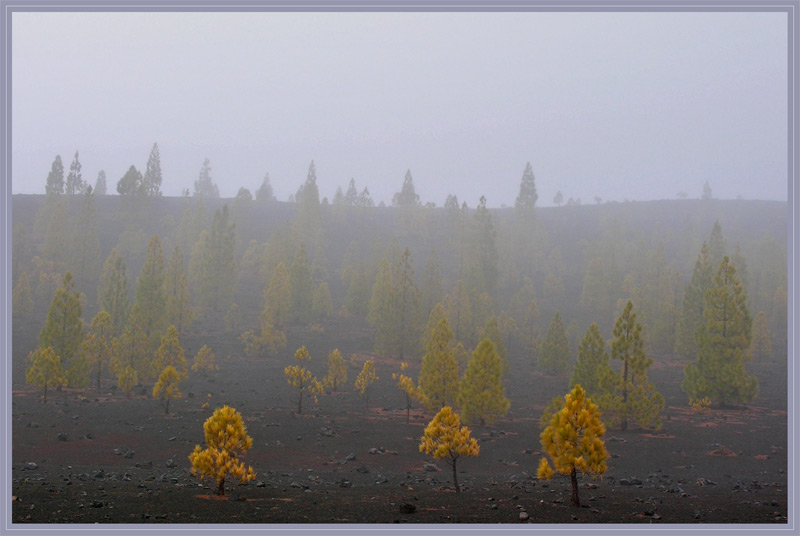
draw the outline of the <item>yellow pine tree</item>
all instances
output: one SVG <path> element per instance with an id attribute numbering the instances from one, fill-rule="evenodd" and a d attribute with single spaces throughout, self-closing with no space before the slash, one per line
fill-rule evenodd
<path id="1" fill-rule="evenodd" d="M 505 397 L 503 383 L 503 366 L 504 360 L 499 356 L 494 343 L 487 337 L 478 346 L 474 352 L 460 385 L 458 398 L 464 420 L 469 423 L 477 418 L 481 426 L 494 423 L 497 418 L 506 414 L 510 407 L 510 401 Z"/>
<path id="2" fill-rule="evenodd" d="M 322 393 L 322 386 L 315 376 L 307 369 L 303 365 L 310 361 L 310 355 L 304 345 L 295 352 L 294 358 L 298 364 L 287 366 L 284 371 L 288 384 L 298 390 L 298 414 L 302 414 L 302 404 L 304 392 L 308 392 L 316 400 L 316 395 Z"/>
<path id="3" fill-rule="evenodd" d="M 586 393 L 580 385 L 576 385 L 564 398 L 561 409 L 552 413 L 549 424 L 541 434 L 540 439 L 543 450 L 551 459 L 553 463 L 552 468 L 546 457 L 541 458 L 538 470 L 538 479 L 551 480 L 555 472 L 570 476 L 572 487 L 572 504 L 576 507 L 580 506 L 577 479 L 577 472 L 594 475 L 602 475 L 607 469 L 605 460 L 609 457 L 601 438 L 605 433 L 605 428 L 600 418 L 600 413 L 596 405 L 586 398 Z"/>
<path id="4" fill-rule="evenodd" d="M 51 346 L 38 348 L 29 354 L 28 361 L 31 363 L 26 373 L 26 383 L 35 385 L 43 390 L 43 399 L 46 404 L 47 391 L 49 387 L 56 387 L 66 385 L 66 380 L 62 366 L 60 356 L 56 355 Z"/>
<path id="5" fill-rule="evenodd" d="M 393 373 L 392 376 L 393 380 L 397 380 L 397 385 L 405 397 L 406 403 L 405 409 L 407 410 L 407 423 L 410 423 L 410 414 L 411 404 L 413 400 L 420 398 L 420 394 L 417 388 L 415 387 L 413 379 L 403 374 Z M 401 371 L 407 370 L 408 364 L 402 361 L 401 366 Z"/>
<path id="6" fill-rule="evenodd" d="M 165 369 L 166 367 L 171 366 L 184 378 L 188 375 L 188 368 L 185 356 L 185 352 L 180 344 L 177 327 L 170 325 L 166 333 L 161 339 L 161 343 L 154 356 L 153 369 L 157 372 Z"/>
<path id="7" fill-rule="evenodd" d="M 194 372 L 206 373 L 207 372 L 214 372 L 220 368 L 214 363 L 214 355 L 210 348 L 205 344 L 198 352 L 194 359 L 191 369 Z"/>
<path id="8" fill-rule="evenodd" d="M 443 459 L 452 468 L 455 491 L 460 493 L 460 488 L 457 477 L 457 462 L 460 457 L 479 456 L 480 448 L 476 439 L 472 438 L 468 427 L 462 425 L 458 414 L 452 411 L 451 406 L 444 406 L 436 415 L 427 426 L 419 446 L 419 451 L 431 455 L 436 459 Z"/>
<path id="9" fill-rule="evenodd" d="M 367 408 L 368 408 L 369 396 L 369 389 L 370 385 L 379 379 L 375 370 L 374 364 L 372 360 L 366 360 L 361 371 L 358 375 L 355 381 L 355 387 L 364 401 Z"/>
<path id="10" fill-rule="evenodd" d="M 347 383 L 347 365 L 344 359 L 338 349 L 334 349 L 328 356 L 328 373 L 322 383 L 327 390 L 332 393 L 337 391 Z"/>
<path id="11" fill-rule="evenodd" d="M 457 400 L 459 368 L 454 351 L 451 347 L 453 336 L 446 318 L 443 318 L 433 331 L 423 359 L 418 381 L 418 388 L 423 395 L 422 399 L 427 408 L 431 411 L 436 411 L 445 406 L 453 406 Z"/>
<path id="12" fill-rule="evenodd" d="M 178 385 L 183 377 L 172 365 L 167 365 L 162 371 L 153 389 L 153 398 L 160 397 L 165 401 L 165 413 L 169 414 L 169 405 L 171 399 L 181 398 L 181 394 L 179 390 Z"/>
<path id="13" fill-rule="evenodd" d="M 120 369 L 118 373 L 118 386 L 126 395 L 126 397 L 130 398 L 130 392 L 138 383 L 138 374 L 135 369 L 128 365 L 124 369 Z"/>
<path id="14" fill-rule="evenodd" d="M 191 473 L 203 479 L 207 477 L 213 479 L 217 484 L 217 495 L 224 495 L 224 485 L 227 476 L 238 479 L 243 483 L 254 479 L 256 475 L 251 467 L 245 467 L 244 463 L 239 460 L 239 455 L 244 453 L 252 447 L 253 440 L 247 433 L 241 414 L 233 408 L 226 405 L 215 410 L 212 416 L 205 421 L 203 428 L 207 448 L 203 449 L 198 444 L 189 457 L 192 467 Z"/>

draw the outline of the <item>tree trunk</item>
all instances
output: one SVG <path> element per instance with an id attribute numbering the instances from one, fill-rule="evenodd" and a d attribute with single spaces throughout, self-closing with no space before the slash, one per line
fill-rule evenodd
<path id="1" fill-rule="evenodd" d="M 224 477 L 220 479 L 218 488 L 217 493 L 219 495 L 224 495 Z"/>
<path id="2" fill-rule="evenodd" d="M 628 410 L 627 403 L 627 391 L 628 361 L 626 357 L 623 366 L 623 402 L 622 413 L 621 430 L 626 432 L 628 423 L 627 420 L 627 414 Z"/>
<path id="3" fill-rule="evenodd" d="M 453 459 L 452 462 L 453 475 L 455 490 L 458 493 L 460 493 L 460 488 L 457 477 L 456 464 L 457 459 Z"/>
<path id="4" fill-rule="evenodd" d="M 410 422 L 410 404 L 407 403 L 407 423 L 408 425 Z"/>
<path id="5" fill-rule="evenodd" d="M 170 400 L 168 397 L 166 400 L 165 410 L 165 414 L 169 415 L 169 404 Z"/>
<path id="6" fill-rule="evenodd" d="M 302 414 L 302 405 L 303 391 L 301 388 L 300 391 L 298 405 L 298 414 Z"/>
<path id="7" fill-rule="evenodd" d="M 101 389 L 101 379 L 102 365 L 98 364 L 97 386 L 97 388 L 98 393 Z"/>
<path id="8" fill-rule="evenodd" d="M 47 389 L 47 383 L 45 380 L 44 393 L 44 399 L 43 403 L 45 403 L 46 405 Z"/>
<path id="9" fill-rule="evenodd" d="M 572 505 L 575 507 L 579 507 L 580 505 L 578 493 L 578 486 L 575 467 L 573 467 L 570 475 L 572 486 Z"/>

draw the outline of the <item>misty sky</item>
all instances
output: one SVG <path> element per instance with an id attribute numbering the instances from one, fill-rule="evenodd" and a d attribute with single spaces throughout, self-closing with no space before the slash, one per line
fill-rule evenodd
<path id="1" fill-rule="evenodd" d="M 12 55 L 12 193 L 42 193 L 54 155 L 60 154 L 66 170 L 78 149 L 84 179 L 94 186 L 99 169 L 105 169 L 110 193 L 131 163 L 143 172 L 153 142 L 160 144 L 164 195 L 179 195 L 185 187 L 191 190 L 206 156 L 223 197 L 233 197 L 242 185 L 255 192 L 267 171 L 278 199 L 284 200 L 304 182 L 310 160 L 315 160 L 320 195 L 330 198 L 353 177 L 359 189 L 367 185 L 375 201 L 389 203 L 410 168 L 420 199 L 442 205 L 449 192 L 474 207 L 482 193 L 490 206 L 513 205 L 526 161 L 533 165 L 541 205 L 552 205 L 555 192 L 593 204 L 596 195 L 605 200 L 675 199 L 680 190 L 697 199 L 707 179 L 717 198 L 787 199 L 787 15 L 779 13 L 13 13 Z"/>

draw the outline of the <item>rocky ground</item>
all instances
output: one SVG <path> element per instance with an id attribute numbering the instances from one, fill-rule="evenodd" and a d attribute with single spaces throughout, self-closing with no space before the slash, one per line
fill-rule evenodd
<path id="1" fill-rule="evenodd" d="M 324 376 L 327 353 L 335 346 L 346 356 L 359 352 L 347 374 L 351 385 L 364 358 L 368 331 L 342 323 L 318 334 L 289 333 L 289 345 L 277 358 L 245 358 L 234 338 L 219 338 L 213 346 L 221 370 L 212 376 L 191 375 L 180 387 L 184 397 L 172 402 L 168 416 L 159 402 L 148 396 L 152 386 L 126 398 L 106 379 L 100 390 L 51 392 L 45 405 L 36 390 L 24 384 L 24 359 L 36 336 L 15 328 L 12 412 L 12 523 L 538 523 L 787 523 L 787 421 L 785 365 L 776 361 L 751 364 L 760 381 L 761 393 L 750 407 L 692 412 L 679 388 L 684 362 L 657 356 L 649 376 L 668 401 L 661 430 L 608 430 L 605 439 L 611 458 L 603 479 L 579 478 L 582 507 L 571 507 L 569 478 L 558 475 L 549 484 L 534 478 L 539 460 L 539 416 L 550 398 L 566 391 L 567 378 L 542 375 L 512 351 L 507 389 L 513 407 L 509 415 L 492 426 L 472 428 L 481 446 L 480 457 L 459 460 L 460 494 L 454 492 L 450 467 L 418 452 L 419 437 L 431 416 L 416 408 L 407 424 L 402 395 L 393 384 L 390 374 L 399 370 L 399 363 L 377 359 L 377 371 L 381 378 L 367 408 L 353 389 L 306 404 L 303 415 L 296 414 L 298 400 L 282 375 L 300 343 L 310 346 L 313 373 Z M 202 424 L 216 406 L 230 404 L 241 412 L 254 443 L 244 459 L 257 473 L 257 479 L 245 485 L 227 483 L 225 497 L 214 496 L 213 483 L 191 476 L 188 455 L 203 439 Z M 200 339 L 187 343 L 187 356 L 195 355 Z M 420 364 L 411 363 L 411 375 L 415 378 Z"/>

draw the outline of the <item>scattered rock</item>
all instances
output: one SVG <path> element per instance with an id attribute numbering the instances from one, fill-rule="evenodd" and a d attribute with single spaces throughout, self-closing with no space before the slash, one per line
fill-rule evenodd
<path id="1" fill-rule="evenodd" d="M 529 519 L 529 514 L 528 514 L 524 511 L 523 511 L 519 513 L 519 517 L 520 521 L 525 521 Z"/>
<path id="2" fill-rule="evenodd" d="M 106 505 L 103 502 L 94 500 L 90 505 L 91 507 L 96 508 L 100 508 Z"/>
<path id="3" fill-rule="evenodd" d="M 383 484 L 384 483 L 388 483 L 389 481 L 387 477 L 381 474 L 380 473 L 377 477 L 377 480 L 375 481 L 375 485 Z"/>
<path id="4" fill-rule="evenodd" d="M 256 483 L 256 487 L 266 487 L 266 483 L 263 481 L 259 481 Z"/>
<path id="5" fill-rule="evenodd" d="M 345 461 L 352 461 L 356 460 L 356 456 L 354 453 L 350 453 L 345 457 Z"/>
<path id="6" fill-rule="evenodd" d="M 348 488 L 352 487 L 352 483 L 348 480 L 344 479 L 339 482 L 339 486 L 343 488 Z"/>
<path id="7" fill-rule="evenodd" d="M 102 469 L 95 471 L 92 476 L 96 479 L 102 479 L 106 477 L 105 473 L 103 469 Z"/>
<path id="8" fill-rule="evenodd" d="M 168 459 L 166 462 L 166 467 L 171 469 L 173 468 L 177 468 L 178 466 L 176 462 L 172 459 Z"/>
<path id="9" fill-rule="evenodd" d="M 59 433 L 58 436 L 57 435 L 59 441 L 64 441 L 64 442 L 68 441 L 68 434 L 61 432 L 63 433 Z"/>
<path id="10" fill-rule="evenodd" d="M 439 467 L 434 464 L 428 462 L 424 462 L 423 465 L 423 469 L 428 472 L 437 472 L 441 470 Z"/>
<path id="11" fill-rule="evenodd" d="M 628 486 L 632 485 L 631 481 L 628 479 L 621 479 L 618 481 L 620 485 L 624 486 Z"/>
<path id="12" fill-rule="evenodd" d="M 176 436 L 173 436 L 169 438 L 168 441 L 174 441 L 176 440 Z"/>
<path id="13" fill-rule="evenodd" d="M 126 449 L 124 453 L 124 458 L 128 459 L 132 459 L 133 458 L 135 453 L 133 450 L 127 449 Z"/>
<path id="14" fill-rule="evenodd" d="M 626 443 L 626 439 L 612 436 L 605 441 L 610 442 L 617 442 Z"/>
<path id="15" fill-rule="evenodd" d="M 401 513 L 406 514 L 410 514 L 415 512 L 416 510 L 416 506 L 412 504 L 408 503 L 403 503 L 405 504 L 400 505 L 399 509 Z"/>
<path id="16" fill-rule="evenodd" d="M 24 469 L 30 470 L 34 470 L 38 469 L 38 464 L 37 464 L 34 462 L 27 462 L 24 467 Z"/>
<path id="17" fill-rule="evenodd" d="M 27 427 L 32 428 L 39 428 L 41 425 L 39 423 L 35 422 L 29 422 L 27 425 Z"/>
<path id="18" fill-rule="evenodd" d="M 361 466 L 356 469 L 356 470 L 358 473 L 367 474 L 370 472 L 369 469 L 364 466 Z"/>

